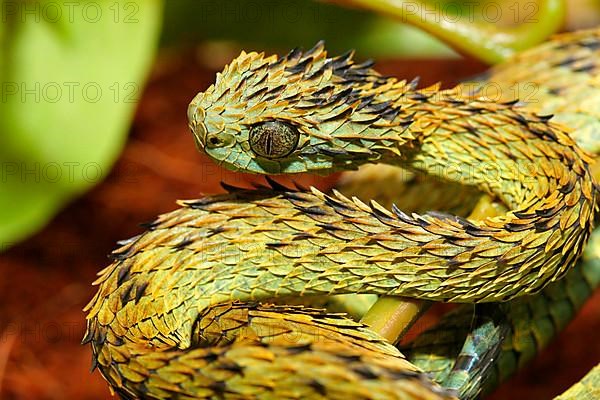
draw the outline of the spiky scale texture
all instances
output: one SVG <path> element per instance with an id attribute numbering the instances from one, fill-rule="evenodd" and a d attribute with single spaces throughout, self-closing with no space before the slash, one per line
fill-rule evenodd
<path id="1" fill-rule="evenodd" d="M 415 90 L 413 84 L 382 77 L 366 65 L 355 65 L 349 55 L 329 59 L 320 44 L 306 53 L 294 52 L 282 59 L 255 53 L 243 54 L 218 75 L 216 83 L 195 98 L 190 105 L 191 125 L 200 148 L 227 167 L 257 173 L 299 172 L 304 171 L 326 172 L 374 161 L 398 165 L 462 184 L 474 185 L 500 199 L 513 210 L 506 215 L 475 223 L 435 214 L 410 216 L 400 213 L 393 215 L 376 204 L 366 208 L 335 195 L 334 205 L 327 204 L 324 195 L 316 192 L 277 207 L 298 207 L 316 212 L 307 212 L 301 230 L 331 227 L 321 243 L 340 251 L 339 262 L 363 262 L 352 247 L 344 253 L 346 238 L 338 238 L 331 231 L 348 231 L 355 245 L 365 246 L 359 237 L 363 220 L 377 219 L 371 240 L 384 249 L 373 248 L 399 273 L 422 275 L 422 279 L 395 278 L 410 281 L 401 290 L 393 280 L 388 284 L 397 288 L 393 294 L 440 300 L 465 301 L 490 301 L 507 300 L 519 294 L 532 293 L 564 274 L 576 259 L 591 230 L 596 192 L 587 163 L 591 160 L 560 127 L 509 103 L 500 103 L 460 97 L 457 90 L 439 91 L 435 88 Z M 270 161 L 255 155 L 249 148 L 249 132 L 255 124 L 274 120 L 283 121 L 296 127 L 300 134 L 298 148 L 286 157 Z M 277 226 L 279 215 L 273 215 L 273 226 Z M 286 249 L 295 248 L 295 243 L 285 243 Z"/>
<path id="2" fill-rule="evenodd" d="M 215 397 L 235 399 L 259 398 L 263 399 L 344 398 L 353 397 L 365 399 L 444 399 L 448 398 L 440 388 L 431 383 L 402 357 L 396 349 L 361 325 L 338 314 L 325 314 L 321 311 L 295 307 L 226 303 L 206 310 L 194 328 L 194 337 L 203 343 L 195 343 L 188 350 L 162 349 L 148 339 L 127 344 L 110 329 L 104 336 L 103 327 L 90 325 L 87 338 L 94 343 L 94 356 L 99 368 L 115 390 L 124 398 L 210 398 Z M 164 324 L 159 317 L 150 319 L 146 327 L 140 322 L 138 334 L 152 328 L 160 330 Z"/>
<path id="3" fill-rule="evenodd" d="M 597 154 L 600 150 L 597 134 L 600 130 L 600 29 L 560 35 L 557 39 L 515 56 L 510 62 L 493 68 L 486 76 L 486 81 L 476 83 L 480 93 L 484 95 L 487 86 L 496 90 L 489 93 L 502 94 L 502 100 L 509 101 L 514 94 L 528 95 L 519 99 L 528 109 L 545 115 L 553 114 L 555 120 L 566 124 L 571 130 L 570 134 L 583 148 Z M 489 392 L 528 362 L 564 328 L 600 284 L 600 263 L 597 250 L 600 246 L 600 233 L 594 232 L 580 264 L 561 281 L 547 287 L 538 295 L 511 303 L 508 315 L 512 334 L 504 341 L 502 354 L 494 363 L 495 371 L 487 376 L 482 383 L 484 392 Z M 447 316 L 435 327 L 419 338 L 407 350 L 410 361 L 432 374 L 436 381 L 444 383 L 468 332 L 473 312 L 471 307 L 462 307 Z M 361 188 L 352 181 L 363 181 L 367 175 L 371 178 L 371 185 L 367 190 L 374 191 L 385 183 L 376 181 L 375 167 L 345 177 L 346 186 L 342 190 L 352 189 L 362 196 Z M 440 195 L 431 194 L 432 201 L 448 204 L 442 191 L 448 189 L 440 184 Z M 389 170 L 388 174 L 397 179 L 407 173 Z M 404 201 L 389 196 L 380 198 L 382 202 Z M 450 187 L 452 193 L 458 197 L 467 193 Z M 473 86 L 467 84 L 464 89 L 472 92 Z M 572 393 L 567 391 L 562 398 L 567 399 Z M 415 191 L 419 188 L 410 186 L 407 190 Z"/>
<path id="4" fill-rule="evenodd" d="M 600 29 L 593 29 L 564 34 L 535 48 L 517 55 L 510 62 L 498 66 L 490 70 L 488 79 L 480 93 L 484 95 L 486 86 L 495 89 L 495 93 L 490 90 L 489 95 L 501 100 L 510 100 L 516 98 L 527 104 L 527 109 L 542 115 L 554 115 L 552 120 L 564 124 L 569 130 L 570 134 L 582 148 L 595 154 L 600 153 Z"/>
<path id="5" fill-rule="evenodd" d="M 481 384 L 484 393 L 488 393 L 515 373 L 517 369 L 525 365 L 559 333 L 574 317 L 587 299 L 600 284 L 600 256 L 589 251 L 587 256 L 563 279 L 550 285 L 539 294 L 514 301 L 509 303 L 507 317 L 510 324 L 510 331 L 502 346 L 502 350 L 498 358 L 493 361 L 491 373 L 485 376 Z M 473 308 L 465 305 L 446 315 L 439 324 L 421 335 L 413 342 L 403 349 L 409 360 L 420 368 L 429 372 L 434 380 L 442 383 L 446 380 L 466 337 L 469 332 L 473 316 Z M 593 235 L 597 246 L 600 233 L 596 231 Z"/>
<path id="6" fill-rule="evenodd" d="M 498 101 L 517 101 L 529 111 L 548 117 L 552 116 L 552 121 L 563 123 L 571 136 L 582 148 L 594 154 L 600 153 L 600 54 L 600 29 L 595 29 L 563 34 L 550 41 L 516 55 L 507 62 L 493 68 L 481 77 L 485 80 L 465 83 L 456 89 L 466 96 L 485 96 Z M 365 165 L 361 171 L 344 173 L 337 188 L 346 193 L 352 193 L 360 198 L 375 199 L 382 204 L 390 206 L 394 203 L 412 211 L 443 208 L 465 216 L 469 213 L 476 198 L 472 188 L 429 179 L 423 176 L 413 177 L 410 172 L 381 165 Z M 417 202 L 414 198 L 423 198 L 423 202 Z M 460 207 L 465 201 L 468 207 Z M 397 191 L 392 189 L 403 184 Z"/>
<path id="7" fill-rule="evenodd" d="M 576 259 L 591 229 L 596 193 L 587 164 L 589 159 L 560 127 L 508 104 L 462 99 L 455 91 L 439 92 L 434 88 L 418 91 L 410 84 L 379 76 L 367 65 L 355 66 L 348 55 L 329 60 L 320 45 L 306 54 L 295 52 L 281 59 L 254 54 L 244 54 L 219 76 L 215 85 L 195 99 L 189 111 L 198 144 L 225 166 L 257 172 L 327 171 L 354 167 L 367 161 L 389 162 L 476 186 L 498 197 L 514 209 L 508 215 L 476 223 L 438 214 L 409 216 L 397 210 L 394 214 L 375 203 L 370 206 L 338 194 L 328 195 L 319 192 L 239 191 L 186 203 L 183 208 L 159 218 L 149 231 L 114 252 L 115 262 L 100 274 L 98 293 L 89 306 L 87 342 L 91 340 L 96 361 L 104 376 L 122 396 L 174 397 L 243 396 L 313 396 L 346 397 L 358 394 L 396 398 L 438 398 L 444 395 L 433 385 L 424 383 L 422 377 L 378 338 L 376 349 L 363 346 L 366 329 L 338 320 L 329 328 L 340 340 L 321 346 L 316 340 L 298 348 L 266 341 L 273 336 L 247 335 L 236 326 L 233 343 L 207 342 L 205 313 L 232 301 L 264 300 L 276 296 L 366 292 L 459 301 L 498 301 L 535 291 L 561 276 Z M 248 127 L 257 122 L 276 118 L 296 125 L 302 132 L 299 148 L 286 162 L 258 161 L 248 150 Z M 323 382 L 316 383 L 302 373 L 307 366 L 322 364 L 323 359 L 332 374 L 317 371 Z M 361 374 L 338 356 L 344 352 L 360 365 Z M 318 326 L 323 314 L 313 313 L 309 325 Z M 276 308 L 276 314 L 294 315 L 289 308 Z M 244 370 L 238 384 L 229 373 Z M 496 173 L 490 179 L 490 165 Z M 281 374 L 282 368 L 294 373 Z"/>

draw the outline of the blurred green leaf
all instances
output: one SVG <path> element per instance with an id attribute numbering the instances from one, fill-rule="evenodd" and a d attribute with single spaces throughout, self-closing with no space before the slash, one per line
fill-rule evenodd
<path id="1" fill-rule="evenodd" d="M 194 43 L 207 40 L 236 42 L 246 50 L 264 50 L 268 48 L 290 49 L 299 46 L 310 49 L 318 40 L 325 39 L 329 52 L 338 53 L 353 48 L 363 57 L 429 56 L 455 54 L 443 44 L 420 30 L 367 11 L 345 8 L 338 5 L 312 0 L 265 0 L 261 1 L 241 0 L 180 0 L 165 3 L 165 20 L 161 40 L 162 46 L 169 46 Z"/>
<path id="2" fill-rule="evenodd" d="M 162 0 L 116 1 L 18 1 L 0 0 L 2 22 L 0 30 L 0 102 L 0 248 L 5 248 L 40 228 L 70 199 L 103 179 L 107 174 L 123 145 L 133 112 L 154 54 L 162 16 Z"/>

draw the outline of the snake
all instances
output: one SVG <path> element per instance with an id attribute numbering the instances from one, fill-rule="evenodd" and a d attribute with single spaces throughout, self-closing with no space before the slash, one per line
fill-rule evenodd
<path id="1" fill-rule="evenodd" d="M 411 213 L 333 191 L 327 194 L 314 188 L 287 188 L 270 179 L 269 186 L 248 189 L 225 186 L 228 193 L 179 202 L 180 208 L 156 218 L 142 235 L 123 241 L 111 255 L 113 262 L 98 274 L 96 294 L 87 306 L 87 329 L 83 342 L 92 344 L 93 364 L 122 399 L 275 398 L 452 399 L 456 394 L 433 381 L 425 370 L 408 361 L 397 348 L 364 325 L 340 313 L 285 303 L 286 299 L 361 293 L 463 303 L 520 302 L 558 285 L 579 269 L 574 267 L 593 229 L 598 191 L 591 168 L 594 149 L 573 138 L 596 120 L 584 118 L 594 107 L 564 114 L 564 121 L 519 102 L 463 94 L 463 87 L 441 90 L 437 85 L 419 90 L 416 82 L 379 75 L 370 62 L 354 63 L 352 53 L 329 58 L 321 41 L 309 51 L 294 50 L 282 57 L 243 52 L 217 75 L 215 83 L 195 97 L 188 108 L 189 123 L 197 147 L 225 168 L 264 175 L 306 172 L 322 174 L 355 169 L 365 164 L 386 164 L 481 191 L 507 206 L 507 213 L 477 221 L 439 211 Z M 497 69 L 497 73 L 528 68 L 552 71 L 539 101 L 547 105 L 562 97 L 559 89 L 597 80 L 595 57 L 600 49 L 600 29 L 558 36 L 547 43 L 515 56 Z M 597 380 L 593 374 L 572 388 L 579 393 Z M 569 78 L 554 81 L 561 73 Z"/>

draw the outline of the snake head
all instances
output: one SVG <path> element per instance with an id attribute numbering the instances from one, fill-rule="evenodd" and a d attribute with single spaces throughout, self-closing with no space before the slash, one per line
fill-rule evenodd
<path id="1" fill-rule="evenodd" d="M 334 58 L 328 58 L 322 41 L 306 52 L 295 49 L 284 57 L 273 56 L 265 57 L 263 53 L 243 53 L 217 74 L 215 83 L 195 97 L 188 108 L 189 124 L 198 148 L 220 164 L 230 169 L 262 174 L 310 172 L 325 174 L 340 170 L 354 169 L 365 162 L 376 162 L 389 152 L 395 152 L 394 140 L 400 145 L 406 141 L 390 127 L 399 113 L 394 111 L 390 101 L 376 97 L 379 93 L 395 89 L 397 94 L 406 92 L 411 85 L 381 76 L 371 69 L 372 62 L 357 64 L 352 60 L 353 51 Z"/>

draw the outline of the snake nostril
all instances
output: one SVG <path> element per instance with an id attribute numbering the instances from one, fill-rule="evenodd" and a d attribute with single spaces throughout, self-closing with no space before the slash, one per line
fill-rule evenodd
<path id="1" fill-rule="evenodd" d="M 226 139 L 220 134 L 211 134 L 206 137 L 206 143 L 207 147 L 212 148 L 217 148 L 226 146 Z"/>
<path id="2" fill-rule="evenodd" d="M 235 138 L 230 134 L 225 133 L 221 132 L 222 133 L 216 133 L 208 134 L 205 138 L 206 148 L 218 148 L 227 147 L 231 146 L 235 144 Z"/>

